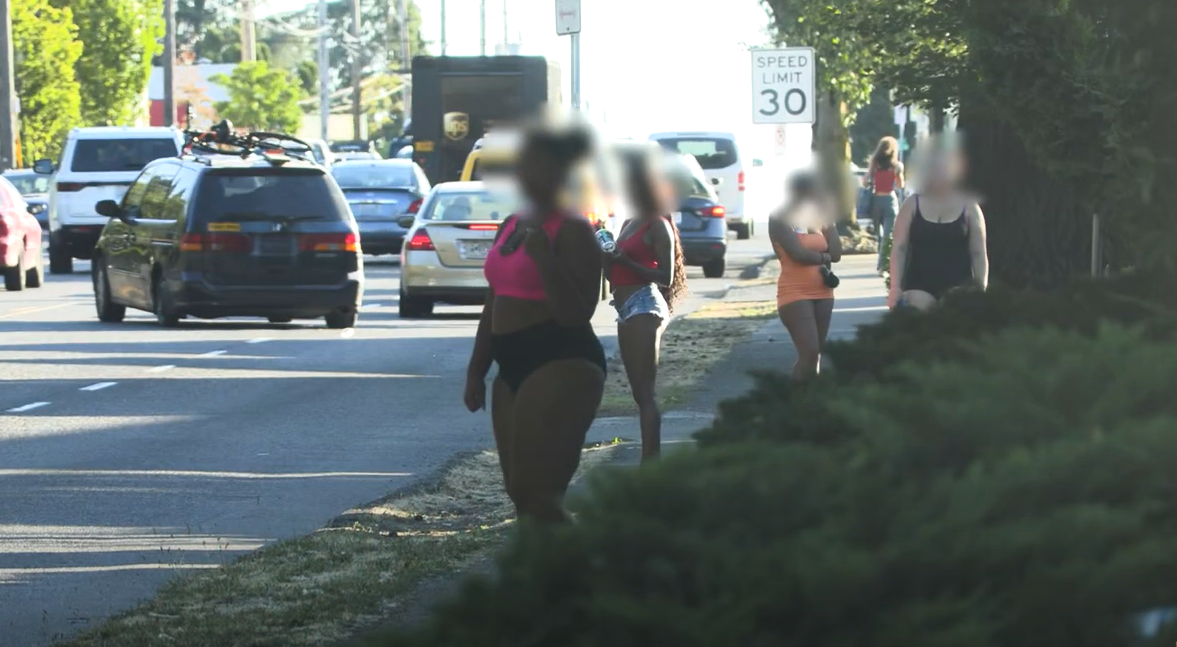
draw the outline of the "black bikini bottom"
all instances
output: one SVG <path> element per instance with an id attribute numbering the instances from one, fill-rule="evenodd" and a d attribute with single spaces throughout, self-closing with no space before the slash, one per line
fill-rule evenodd
<path id="1" fill-rule="evenodd" d="M 492 336 L 492 356 L 498 367 L 498 374 L 513 392 L 517 392 L 522 383 L 535 371 L 550 362 L 571 359 L 586 359 L 606 371 L 606 361 L 603 349 L 590 324 L 575 328 L 564 327 L 553 320 L 549 320 L 514 332 Z"/>

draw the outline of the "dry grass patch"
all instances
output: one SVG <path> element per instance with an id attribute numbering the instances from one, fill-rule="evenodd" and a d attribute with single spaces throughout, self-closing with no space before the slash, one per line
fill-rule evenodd
<path id="1" fill-rule="evenodd" d="M 725 300 L 704 307 L 694 313 L 673 321 L 663 336 L 657 388 L 661 406 L 665 409 L 683 404 L 714 364 L 726 357 L 734 346 L 748 338 L 777 312 L 772 302 Z M 631 395 L 629 384 L 622 361 L 610 361 L 609 373 L 600 412 L 601 416 L 635 415 L 637 411 Z"/>
<path id="2" fill-rule="evenodd" d="M 175 579 L 164 585 L 153 599 L 66 643 L 68 647 L 289 647 L 330 644 L 345 639 L 360 629 L 377 624 L 411 601 L 406 594 L 425 579 L 458 574 L 469 565 L 482 560 L 501 543 L 514 515 L 512 506 L 503 489 L 497 453 L 482 452 L 454 462 L 436 482 L 347 511 L 326 528 L 306 536 L 276 543 L 219 568 Z M 577 478 L 607 459 L 609 447 L 585 450 Z"/>

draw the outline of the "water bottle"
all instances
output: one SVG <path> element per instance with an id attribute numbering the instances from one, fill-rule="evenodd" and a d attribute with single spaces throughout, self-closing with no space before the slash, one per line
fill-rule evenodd
<path id="1" fill-rule="evenodd" d="M 596 232 L 596 236 L 602 251 L 607 254 L 614 254 L 618 248 L 612 233 L 606 229 L 601 228 Z"/>

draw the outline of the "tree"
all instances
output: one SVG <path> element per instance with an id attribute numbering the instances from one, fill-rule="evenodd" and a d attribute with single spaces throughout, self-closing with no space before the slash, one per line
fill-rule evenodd
<path id="1" fill-rule="evenodd" d="M 77 39 L 78 31 L 69 8 L 56 8 L 46 0 L 13 0 L 11 6 L 15 61 L 15 79 L 16 91 L 21 103 L 21 148 L 23 162 L 27 165 L 40 158 L 57 158 L 68 131 L 80 123 L 80 86 L 74 75 L 74 67 L 82 52 L 82 45 Z"/>
<path id="2" fill-rule="evenodd" d="M 76 77 L 81 85 L 81 112 L 84 123 L 91 125 L 131 125 L 143 109 L 142 97 L 150 75 L 152 58 L 162 50 L 159 40 L 164 36 L 163 0 L 56 0 L 59 5 L 69 5 L 80 39 L 85 45 L 75 66 Z"/>
<path id="3" fill-rule="evenodd" d="M 300 91 L 296 80 L 287 71 L 272 68 L 264 61 L 240 63 L 229 76 L 217 75 L 210 80 L 223 85 L 230 95 L 230 101 L 217 103 L 217 111 L 221 117 L 229 120 L 239 127 L 255 130 L 274 130 L 291 133 L 296 132 L 300 126 L 302 113 L 298 105 Z"/>

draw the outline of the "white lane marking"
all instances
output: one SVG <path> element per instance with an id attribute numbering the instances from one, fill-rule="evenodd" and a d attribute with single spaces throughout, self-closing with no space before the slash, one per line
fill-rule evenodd
<path id="1" fill-rule="evenodd" d="M 409 472 L 287 472 L 273 473 L 183 470 L 117 470 L 0 468 L 0 477 L 27 476 L 82 476 L 105 477 L 132 477 L 143 476 L 176 478 L 185 477 L 211 479 L 215 478 L 248 480 L 343 479 L 368 478 L 402 478 L 414 476 Z"/>
<path id="2" fill-rule="evenodd" d="M 371 303 L 367 303 L 360 306 L 360 310 L 367 310 L 381 308 L 383 304 L 376 302 Z"/>
<path id="3" fill-rule="evenodd" d="M 355 332 L 354 328 L 347 328 L 342 330 L 340 334 L 340 338 L 350 338 L 354 336 Z"/>
<path id="4" fill-rule="evenodd" d="M 7 410 L 7 413 L 21 413 L 49 405 L 51 402 L 35 402 L 32 403 L 13 408 Z"/>
<path id="5" fill-rule="evenodd" d="M 85 391 L 97 391 L 114 386 L 118 382 L 100 382 L 83 387 L 78 390 Z"/>
<path id="6" fill-rule="evenodd" d="M 272 338 L 268 338 L 262 337 L 264 338 L 258 338 L 247 340 L 246 343 L 251 344 L 255 344 L 267 342 L 272 340 Z"/>
<path id="7" fill-rule="evenodd" d="M 148 369 L 148 373 L 159 373 L 167 371 L 177 367 L 174 365 L 161 365 L 163 366 L 158 366 Z"/>
<path id="8" fill-rule="evenodd" d="M 226 354 L 228 350 L 216 350 L 198 355 L 198 357 L 215 357 Z"/>
<path id="9" fill-rule="evenodd" d="M 75 301 L 69 301 L 71 302 L 62 303 L 41 307 L 26 307 L 0 316 L 0 319 L 6 319 L 28 314 L 31 314 L 74 305 L 81 302 Z"/>

